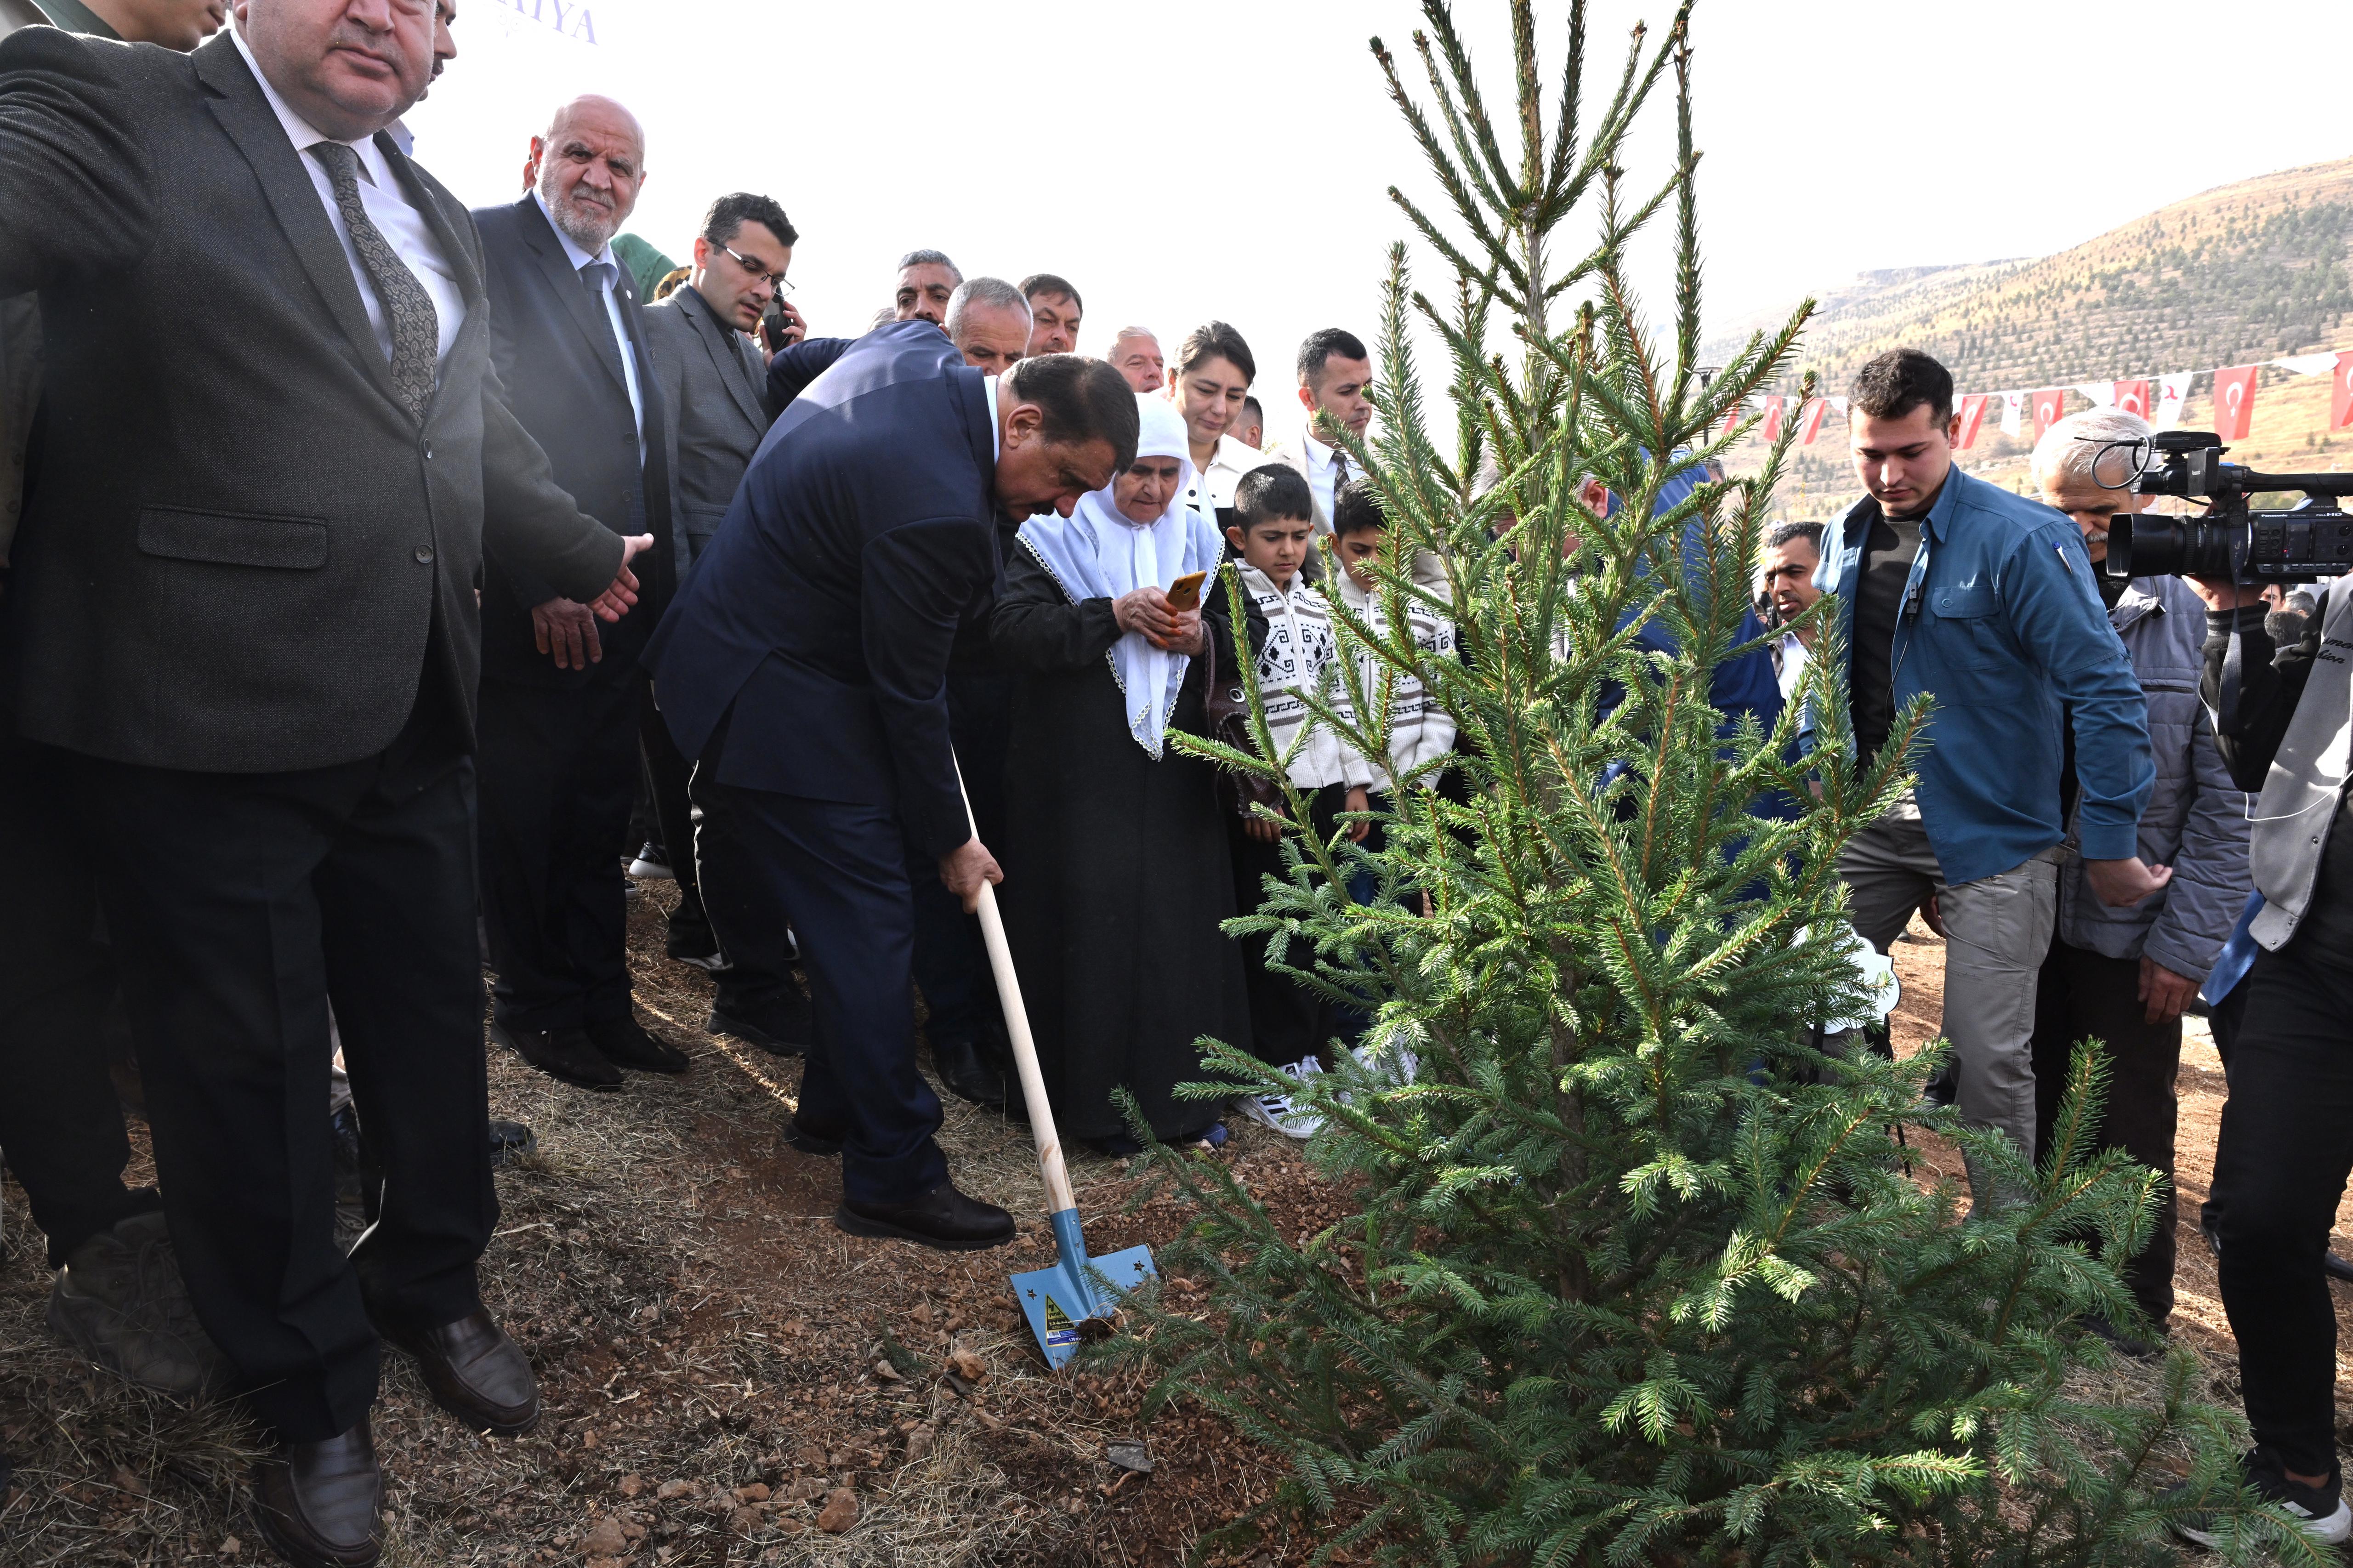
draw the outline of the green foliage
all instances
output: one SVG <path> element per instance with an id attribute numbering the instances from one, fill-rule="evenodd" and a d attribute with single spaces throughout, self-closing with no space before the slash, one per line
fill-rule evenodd
<path id="1" fill-rule="evenodd" d="M 1209 1288 L 1206 1312 L 1135 1297 L 1131 1333 L 1107 1349 L 1159 1369 L 1158 1395 L 1211 1405 L 1292 1467 L 1283 1496 L 1322 1550 L 1419 1564 L 2123 1563 L 2164 1560 L 2160 1460 L 2208 1479 L 2231 1468 L 2225 1417 L 2193 1399 L 2194 1361 L 2178 1352 L 2150 1405 L 2082 1398 L 2085 1316 L 2132 1319 L 2114 1267 L 2147 1237 L 2154 1175 L 2079 1145 L 2100 1072 L 2086 1050 L 2057 1148 L 2042 1169 L 1920 1102 L 1930 1064 L 1821 1052 L 1812 1026 L 1859 1003 L 1836 861 L 1841 846 L 1897 795 L 1924 710 L 1909 709 L 1874 767 L 1855 767 L 1836 658 L 1814 659 L 1807 695 L 1826 720 L 1802 759 L 1794 708 L 1768 730 L 1711 705 L 1711 672 L 1736 655 L 1759 531 L 1788 437 L 1757 474 L 1710 480 L 1667 507 L 1671 482 L 1724 448 L 1745 397 L 1783 371 L 1806 310 L 1704 381 L 1696 374 L 1701 289 L 1685 8 L 1657 45 L 1638 32 L 1602 110 L 1581 130 L 1584 11 L 1576 5 L 1549 134 L 1530 3 L 1513 3 L 1514 114 L 1493 118 L 1444 0 L 1424 0 L 1430 32 L 1415 36 L 1436 110 L 1418 107 L 1377 40 L 1373 50 L 1447 197 L 1445 221 L 1397 193 L 1409 222 L 1455 273 L 1444 309 L 1411 289 L 1402 246 L 1390 257 L 1376 439 L 1344 441 L 1378 484 L 1395 543 L 1378 579 L 1391 632 L 1378 635 L 1324 585 L 1344 645 L 1376 669 L 1312 700 L 1368 757 L 1388 756 L 1388 683 L 1418 673 L 1460 723 L 1463 799 L 1400 787 L 1378 853 L 1285 826 L 1288 878 L 1239 930 L 1272 931 L 1300 978 L 1374 1014 L 1362 1060 L 1342 1054 L 1299 1095 L 1329 1121 L 1309 1153 L 1353 1198 L 1350 1216 L 1317 1236 L 1287 1236 L 1223 1168 L 1160 1152 L 1154 1167 L 1198 1207 L 1161 1268 Z M 1892 1129 L 1952 1134 L 2014 1202 L 1964 1222 L 1957 1190 L 1914 1181 Z M 1655 190 L 1629 195 L 1622 142 L 1654 86 L 1676 83 L 1677 162 Z M 1672 215 L 1677 274 L 1663 346 L 1627 286 L 1627 243 L 1659 215 Z M 1453 455 L 1440 450 L 1413 346 L 1417 322 L 1445 342 Z M 1416 599 L 1453 618 L 1461 660 L 1424 665 L 1399 611 Z M 1208 1047 L 1207 1096 L 1245 1080 L 1288 1088 L 1244 1052 Z M 1181 738 L 1193 751 L 1283 784 L 1261 713 L 1257 757 Z M 1553 253 L 1577 214 L 1597 232 L 1565 265 Z M 1591 475 L 1620 500 L 1606 516 L 1578 499 Z"/>

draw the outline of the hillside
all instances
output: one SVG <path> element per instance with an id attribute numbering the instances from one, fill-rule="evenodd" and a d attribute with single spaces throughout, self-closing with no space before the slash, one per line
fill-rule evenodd
<path id="1" fill-rule="evenodd" d="M 1799 364 L 1817 370 L 1826 389 L 1841 392 L 1869 356 L 1899 343 L 1922 347 L 1947 361 L 1962 392 L 2026 389 L 2244 363 L 2321 349 L 2353 347 L 2353 158 L 2283 171 L 2211 190 L 2147 215 L 2063 252 L 2039 259 L 1879 272 L 1820 292 L 1822 307 L 1801 348 Z M 2259 465 L 2334 467 L 2348 441 L 2327 437 L 2327 381 L 2267 369 L 2260 385 L 2251 437 L 2232 456 Z M 1792 516 L 1815 516 L 1857 494 L 1834 426 L 1825 426 L 1821 441 L 1800 456 L 1780 509 Z M 2006 484 L 2020 477 L 2030 442 L 2000 436 L 1997 405 L 1968 465 Z M 2203 381 L 2183 414 L 2193 428 L 2211 416 Z M 1742 321 L 1710 347 L 1718 363 L 1752 323 Z M 2071 395 L 2070 412 L 2088 405 Z"/>

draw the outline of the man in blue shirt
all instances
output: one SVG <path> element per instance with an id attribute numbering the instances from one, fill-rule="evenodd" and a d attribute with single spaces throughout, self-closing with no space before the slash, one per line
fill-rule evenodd
<path id="1" fill-rule="evenodd" d="M 1865 764 L 1884 746 L 1905 703 L 1925 693 L 1935 704 L 1911 759 L 1917 783 L 1888 813 L 1852 839 L 1840 862 L 1857 930 L 1883 953 L 1920 906 L 1933 900 L 1947 937 L 1945 1031 L 1955 1049 L 1960 1113 L 1970 1125 L 2000 1129 L 2031 1156 L 2035 1153 L 2035 1085 L 2030 1048 L 2040 966 L 2052 940 L 2060 863 L 2081 855 L 2092 890 L 2108 905 L 2131 907 L 2164 887 L 2171 872 L 2140 861 L 2136 827 L 2155 778 L 2140 687 L 2096 593 L 2080 531 L 2064 515 L 1959 472 L 1951 462 L 1957 427 L 1950 374 L 1926 353 L 1899 348 L 1867 363 L 1852 385 L 1850 434 L 1859 478 L 1868 493 L 1825 543 L 1818 585 L 1838 595 L 1849 689 L 1853 760 Z M 2060 797 L 2071 737 L 2078 794 L 2078 838 L 2070 843 Z M 1829 716 L 1812 713 L 1807 727 L 1818 745 Z"/>

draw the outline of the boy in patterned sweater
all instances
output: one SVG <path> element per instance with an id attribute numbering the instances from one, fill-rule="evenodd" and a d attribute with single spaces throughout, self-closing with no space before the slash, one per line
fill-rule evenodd
<path id="1" fill-rule="evenodd" d="M 1241 559 L 1239 575 L 1250 618 L 1267 628 L 1252 670 L 1277 756 L 1288 756 L 1291 783 L 1311 801 L 1312 830 L 1329 837 L 1340 811 L 1365 811 L 1373 777 L 1368 765 L 1312 714 L 1300 692 L 1316 692 L 1345 712 L 1345 692 L 1337 672 L 1338 646 L 1324 602 L 1301 574 L 1314 540 L 1314 498 L 1305 479 L 1288 465 L 1270 464 L 1243 476 L 1235 494 L 1238 522 L 1227 530 L 1229 544 Z M 1267 966 L 1267 939 L 1257 935 L 1243 940 L 1256 1054 L 1295 1079 L 1322 1070 L 1317 1056 L 1331 1030 L 1329 1010 L 1320 996 Z M 1252 912 L 1263 902 L 1265 878 L 1282 875 L 1279 825 L 1254 816 L 1233 820 L 1229 834 L 1238 910 Z M 1319 1121 L 1281 1094 L 1243 1097 L 1242 1112 L 1296 1139 L 1313 1135 Z M 1293 944 L 1288 959 L 1304 968 L 1306 958 Z M 1366 825 L 1358 823 L 1349 830 L 1361 840 Z"/>

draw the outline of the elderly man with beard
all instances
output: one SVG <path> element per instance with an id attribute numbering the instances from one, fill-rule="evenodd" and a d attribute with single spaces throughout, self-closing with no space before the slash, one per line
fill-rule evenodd
<path id="1" fill-rule="evenodd" d="M 526 564 L 491 552 L 482 589 L 483 661 L 479 825 L 484 911 L 495 981 L 491 1033 L 543 1072 L 581 1088 L 619 1089 L 623 1068 L 683 1073 L 688 1059 L 636 1021 L 625 951 L 625 885 L 619 857 L 638 775 L 638 710 L 646 692 L 637 656 L 676 582 L 669 467 L 674 447 L 633 279 L 614 258 L 609 243 L 631 213 L 645 175 L 643 131 L 621 104 L 592 95 L 562 106 L 530 148 L 531 189 L 516 203 L 475 213 L 484 244 L 493 355 L 519 420 L 547 452 L 555 479 L 591 512 L 654 536 L 647 605 L 612 632 L 602 632 L 587 606 L 556 591 Z"/>

